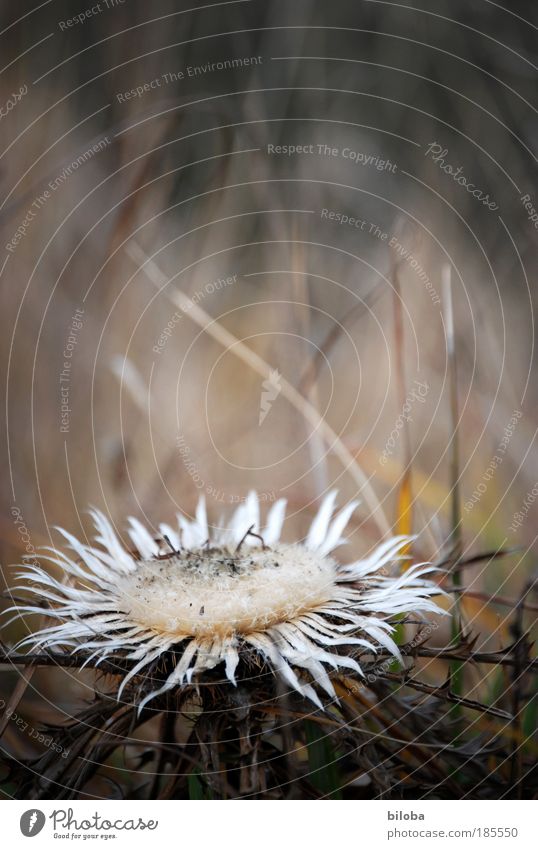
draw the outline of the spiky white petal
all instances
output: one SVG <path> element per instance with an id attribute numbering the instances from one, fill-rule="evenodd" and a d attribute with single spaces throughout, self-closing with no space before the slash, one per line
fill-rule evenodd
<path id="1" fill-rule="evenodd" d="M 277 542 L 280 538 L 285 517 L 287 503 L 286 499 L 278 499 L 271 508 L 268 514 L 267 519 L 266 526 L 263 532 L 263 538 L 266 545 L 271 545 Z"/>
<path id="2" fill-rule="evenodd" d="M 150 672 L 158 659 L 173 652 L 180 659 L 161 686 L 143 688 L 140 710 L 155 697 L 197 679 L 201 674 L 223 664 L 225 677 L 234 686 L 241 655 L 248 650 L 262 657 L 284 683 L 321 707 L 316 685 L 331 698 L 337 697 L 327 669 L 347 669 L 362 676 L 360 662 L 348 652 L 374 654 L 381 647 L 401 661 L 390 618 L 403 613 L 442 613 L 431 597 L 441 591 L 426 576 L 433 570 L 426 564 L 417 564 L 395 577 L 386 574 L 385 567 L 401 559 L 410 539 L 400 536 L 387 540 L 365 559 L 342 565 L 329 555 L 344 541 L 342 535 L 357 502 L 351 502 L 334 517 L 336 490 L 325 496 L 302 545 L 280 542 L 287 502 L 280 498 L 269 511 L 264 528 L 260 530 L 260 504 L 253 491 L 235 511 L 227 528 L 210 531 L 204 499 L 199 501 L 193 521 L 179 514 L 177 528 L 161 523 L 162 540 L 154 538 L 136 518 L 129 518 L 128 534 L 136 552 L 132 553 L 122 544 L 108 519 L 96 509 L 92 511 L 98 546 L 85 545 L 65 530 L 59 529 L 77 558 L 52 548 L 43 549 L 42 557 L 63 570 L 65 580 L 57 580 L 42 567 L 27 563 L 18 576 L 23 582 L 16 587 L 49 602 L 47 614 L 54 622 L 20 641 L 19 647 L 68 649 L 89 654 L 83 662 L 97 664 L 118 655 L 133 663 L 119 687 L 118 699 L 131 681 Z M 39 604 L 27 603 L 10 609 L 20 615 L 44 612 Z"/>
<path id="3" fill-rule="evenodd" d="M 323 500 L 313 521 L 305 541 L 305 547 L 312 549 L 316 549 L 322 544 L 326 537 L 328 527 L 332 515 L 337 494 L 337 490 L 332 490 Z"/>

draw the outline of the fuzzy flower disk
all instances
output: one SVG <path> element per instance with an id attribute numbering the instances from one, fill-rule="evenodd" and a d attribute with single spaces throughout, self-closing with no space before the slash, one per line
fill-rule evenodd
<path id="1" fill-rule="evenodd" d="M 252 491 L 232 516 L 227 528 L 209 530 L 204 499 L 200 500 L 193 521 L 179 514 L 177 527 L 161 524 L 157 540 L 138 520 L 131 518 L 128 533 L 133 547 L 127 548 L 119 539 L 108 519 L 98 511 L 91 511 L 96 529 L 95 545 L 89 545 L 59 528 L 73 554 L 52 548 L 42 549 L 41 558 L 58 566 L 63 574 L 58 580 L 39 565 L 27 563 L 18 576 L 22 582 L 13 590 L 30 593 L 30 601 L 10 609 L 18 616 L 43 613 L 43 600 L 47 602 L 46 614 L 54 623 L 25 637 L 18 646 L 85 653 L 85 663 L 96 665 L 108 658 L 129 660 L 117 697 L 136 676 L 142 681 L 139 711 L 154 697 L 197 679 L 204 673 L 222 664 L 224 677 L 234 686 L 240 659 L 250 653 L 262 659 L 283 683 L 321 707 L 320 690 L 333 698 L 337 697 L 328 671 L 343 669 L 362 675 L 360 653 L 375 654 L 381 647 L 401 660 L 390 620 L 401 614 L 443 613 L 431 597 L 441 593 L 437 585 L 424 577 L 434 569 L 427 564 L 416 564 L 393 576 L 394 567 L 411 540 L 399 535 L 380 544 L 369 557 L 343 565 L 330 554 L 345 541 L 342 535 L 357 502 L 351 502 L 334 516 L 336 491 L 325 496 L 304 540 L 292 545 L 280 541 L 287 503 L 282 498 L 272 506 L 262 526 L 258 496 Z M 155 690 L 155 667 L 164 656 L 172 659 L 172 670 Z"/>
<path id="2" fill-rule="evenodd" d="M 184 555 L 180 553 L 160 562 L 145 560 L 140 562 L 136 571 L 118 582 L 118 594 L 123 597 L 122 605 L 130 619 L 146 627 L 180 641 L 191 637 L 230 637 L 236 634 L 249 634 L 301 616 L 311 609 L 330 601 L 336 574 L 336 567 L 333 559 L 317 557 L 302 546 L 277 544 L 269 549 L 252 549 L 245 556 L 223 548 L 193 550 Z"/>

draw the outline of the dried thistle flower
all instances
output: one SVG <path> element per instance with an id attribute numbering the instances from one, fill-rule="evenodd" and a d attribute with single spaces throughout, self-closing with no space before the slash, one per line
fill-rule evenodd
<path id="1" fill-rule="evenodd" d="M 173 650 L 177 663 L 163 684 L 156 689 L 151 675 L 138 705 L 139 710 L 158 695 L 196 680 L 204 673 L 223 663 L 226 679 L 233 686 L 241 658 L 253 653 L 261 657 L 284 683 L 322 708 L 319 689 L 335 699 L 336 693 L 326 668 L 346 668 L 361 676 L 361 666 L 354 656 L 361 651 L 372 654 L 382 647 L 401 660 L 390 620 L 398 614 L 442 612 L 430 598 L 441 590 L 424 576 L 433 570 L 428 564 L 417 564 L 393 578 L 384 567 L 400 559 L 409 539 L 400 535 L 384 542 L 368 558 L 341 565 L 330 554 L 345 541 L 341 536 L 357 503 L 352 501 L 334 517 L 336 490 L 326 495 L 303 543 L 291 544 L 280 542 L 286 504 L 282 498 L 269 511 L 264 529 L 260 527 L 259 499 L 253 491 L 234 512 L 228 529 L 209 531 L 204 499 L 200 499 L 193 522 L 178 514 L 178 529 L 161 524 L 162 541 L 155 540 L 139 521 L 131 517 L 128 533 L 136 551 L 126 550 L 106 517 L 97 510 L 92 511 L 98 546 L 85 545 L 64 529 L 59 529 L 77 558 L 47 546 L 41 557 L 59 566 L 70 580 L 62 582 L 37 565 L 27 563 L 18 576 L 24 582 L 17 587 L 49 602 L 47 614 L 59 623 L 30 634 L 18 645 L 84 652 L 95 666 L 110 657 L 123 657 L 133 664 L 122 680 L 117 697 L 135 676 L 143 676 L 156 660 Z M 42 606 L 31 602 L 10 608 L 19 616 L 43 612 Z"/>

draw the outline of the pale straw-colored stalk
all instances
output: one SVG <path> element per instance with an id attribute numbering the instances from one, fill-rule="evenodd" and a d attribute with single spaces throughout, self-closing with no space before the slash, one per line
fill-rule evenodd
<path id="1" fill-rule="evenodd" d="M 222 325 L 178 288 L 169 286 L 172 278 L 166 276 L 152 258 L 147 255 L 137 243 L 131 240 L 126 249 L 133 261 L 139 265 L 154 285 L 165 293 L 172 303 L 216 341 L 265 379 L 270 377 L 274 368 Z M 391 530 L 381 505 L 372 487 L 369 479 L 353 455 L 347 448 L 338 435 L 310 402 L 299 393 L 282 375 L 280 381 L 282 394 L 290 403 L 320 435 L 354 480 L 383 537 L 389 537 Z"/>

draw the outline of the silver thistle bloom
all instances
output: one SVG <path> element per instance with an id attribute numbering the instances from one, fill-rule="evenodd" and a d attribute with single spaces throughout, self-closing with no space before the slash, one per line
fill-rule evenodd
<path id="1" fill-rule="evenodd" d="M 118 700 L 129 681 L 144 674 L 164 653 L 175 652 L 176 665 L 160 688 L 146 688 L 138 709 L 163 693 L 198 679 L 201 674 L 223 663 L 226 679 L 234 686 L 239 659 L 249 652 L 261 657 L 284 683 L 322 708 L 317 687 L 333 699 L 337 696 L 326 668 L 347 669 L 362 676 L 361 664 L 350 653 L 375 653 L 382 647 L 401 661 L 390 620 L 399 614 L 443 613 L 430 597 L 442 591 L 424 576 L 434 570 L 427 564 L 417 564 L 393 578 L 384 567 L 404 558 L 402 552 L 410 538 L 398 535 L 382 543 L 368 558 L 341 565 L 330 554 L 345 541 L 341 536 L 358 502 L 351 502 L 334 517 L 336 491 L 326 495 L 304 541 L 293 545 L 280 541 L 287 503 L 282 499 L 273 504 L 261 529 L 258 497 L 253 491 L 236 510 L 227 529 L 209 530 L 204 499 L 200 499 L 193 522 L 178 514 L 178 528 L 160 524 L 161 540 L 155 540 L 139 521 L 131 517 L 128 533 L 136 551 L 126 550 L 106 516 L 93 509 L 97 546 L 85 544 L 59 527 L 75 557 L 47 546 L 41 556 L 64 571 L 66 581 L 58 580 L 38 565 L 26 564 L 17 576 L 24 582 L 12 590 L 24 590 L 49 603 L 47 615 L 59 623 L 26 636 L 17 647 L 69 649 L 89 654 L 85 662 L 97 665 L 108 658 L 121 656 L 133 663 L 119 687 Z M 43 612 L 42 606 L 31 602 L 10 608 L 19 616 Z"/>

